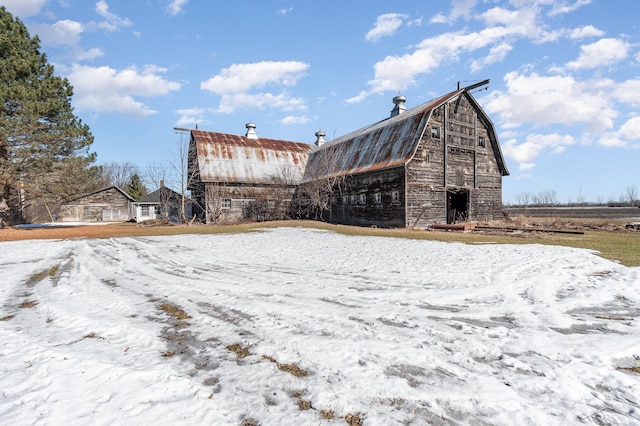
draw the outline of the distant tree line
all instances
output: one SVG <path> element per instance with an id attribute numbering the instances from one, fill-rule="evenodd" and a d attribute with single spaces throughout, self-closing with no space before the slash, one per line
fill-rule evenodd
<path id="1" fill-rule="evenodd" d="M 566 206 L 572 207 L 587 206 L 631 207 L 640 207 L 640 193 L 636 185 L 629 185 L 624 190 L 617 198 L 610 198 L 605 201 L 602 197 L 595 201 L 591 201 L 587 202 L 581 194 L 574 201 L 571 197 L 565 202 L 559 201 L 557 194 L 554 190 L 545 190 L 538 193 L 526 192 L 519 193 L 516 197 L 516 206 L 529 207 L 543 207 Z"/>

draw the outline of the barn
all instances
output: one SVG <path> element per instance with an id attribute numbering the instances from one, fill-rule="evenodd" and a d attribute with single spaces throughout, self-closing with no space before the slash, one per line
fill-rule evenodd
<path id="1" fill-rule="evenodd" d="M 327 182 L 331 190 L 321 218 L 329 222 L 354 225 L 390 227 L 426 227 L 435 222 L 444 223 L 497 219 L 502 217 L 502 177 L 509 174 L 498 142 L 495 127 L 469 91 L 489 83 L 485 82 L 462 88 L 410 109 L 405 106 L 406 97 L 396 95 L 390 117 L 320 145 L 310 154 L 301 187 L 313 186 L 319 182 Z"/>
<path id="2" fill-rule="evenodd" d="M 238 222 L 244 220 L 255 220 L 259 221 L 288 218 L 292 196 L 303 175 L 309 153 L 314 147 L 310 144 L 257 137 L 255 123 L 247 123 L 245 136 L 198 130 L 191 130 L 190 135 L 188 169 L 188 185 L 193 203 L 193 214 L 206 223 Z"/>

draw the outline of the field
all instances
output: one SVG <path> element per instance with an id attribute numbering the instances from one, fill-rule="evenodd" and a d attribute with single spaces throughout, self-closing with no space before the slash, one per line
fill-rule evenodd
<path id="1" fill-rule="evenodd" d="M 516 227 L 527 231 L 522 232 L 506 231 L 478 231 L 471 233 L 432 231 L 405 229 L 383 229 L 342 226 L 310 221 L 283 221 L 224 226 L 160 226 L 156 223 L 144 224 L 123 223 L 95 226 L 61 226 L 0 229 L 0 241 L 12 241 L 28 239 L 99 238 L 106 238 L 128 236 L 166 236 L 170 235 L 236 233 L 250 232 L 256 228 L 288 227 L 303 227 L 329 230 L 346 235 L 392 237 L 441 241 L 471 243 L 530 244 L 548 244 L 589 249 L 598 252 L 602 257 L 619 262 L 627 266 L 640 266 L 640 228 L 629 232 L 626 227 L 631 221 L 623 219 L 587 219 L 514 217 L 512 221 L 485 223 L 498 228 Z M 577 230 L 585 233 L 580 235 L 540 232 L 535 229 Z"/>
<path id="2" fill-rule="evenodd" d="M 558 245 L 613 245 L 609 253 L 624 252 L 608 234 L 630 239 L 624 244 L 637 244 L 638 233 L 590 231 L 583 235 L 538 232 L 481 234 L 352 228 L 321 225 L 317 229 L 292 222 L 231 227 L 142 227 L 122 225 L 0 231 L 6 241 L 0 243 L 1 284 L 0 289 L 0 418 L 7 424 L 224 424 L 247 425 L 354 424 L 375 425 L 406 424 L 548 424 L 638 424 L 640 420 L 640 269 L 609 260 L 589 250 Z"/>

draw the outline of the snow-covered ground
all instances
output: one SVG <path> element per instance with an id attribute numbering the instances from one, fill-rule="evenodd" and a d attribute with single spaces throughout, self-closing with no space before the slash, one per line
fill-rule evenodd
<path id="1" fill-rule="evenodd" d="M 640 268 L 628 268 L 603 259 L 589 251 L 541 245 L 473 245 L 385 238 L 344 236 L 321 230 L 284 228 L 246 234 L 8 242 L 0 243 L 0 424 L 155 424 L 293 425 L 345 424 L 345 419 L 367 425 L 424 424 L 513 425 L 640 424 L 640 375 L 624 368 L 640 367 Z"/>

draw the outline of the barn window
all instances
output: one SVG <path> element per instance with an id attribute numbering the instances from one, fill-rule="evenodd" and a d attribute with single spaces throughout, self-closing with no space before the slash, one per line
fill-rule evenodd
<path id="1" fill-rule="evenodd" d="M 351 203 L 352 204 L 356 204 L 356 195 L 351 195 L 350 199 Z"/>
<path id="2" fill-rule="evenodd" d="M 223 199 L 222 202 L 222 207 L 223 209 L 227 209 L 231 208 L 231 199 Z"/>
<path id="3" fill-rule="evenodd" d="M 269 199 L 268 202 L 268 207 L 271 208 L 275 208 L 276 204 L 276 201 L 272 199 Z"/>
<path id="4" fill-rule="evenodd" d="M 392 191 L 391 195 L 392 201 L 392 202 L 396 203 L 400 201 L 399 195 L 399 191 Z"/>
<path id="5" fill-rule="evenodd" d="M 478 139 L 478 145 L 481 147 L 486 147 L 486 140 L 485 136 L 479 136 Z"/>
<path id="6" fill-rule="evenodd" d="M 431 129 L 431 137 L 436 139 L 440 139 L 440 127 L 432 126 Z"/>
<path id="7" fill-rule="evenodd" d="M 148 205 L 142 205 L 141 208 L 141 214 L 144 216 L 149 216 L 150 210 L 150 206 Z"/>
<path id="8" fill-rule="evenodd" d="M 361 204 L 365 204 L 366 202 L 366 194 L 360 194 L 360 202 Z"/>
<path id="9" fill-rule="evenodd" d="M 382 198 L 381 197 L 381 193 L 375 193 L 375 202 L 377 203 L 381 203 Z"/>
<path id="10" fill-rule="evenodd" d="M 348 204 L 349 198 L 347 195 L 343 195 L 342 200 L 343 204 L 346 205 Z"/>

